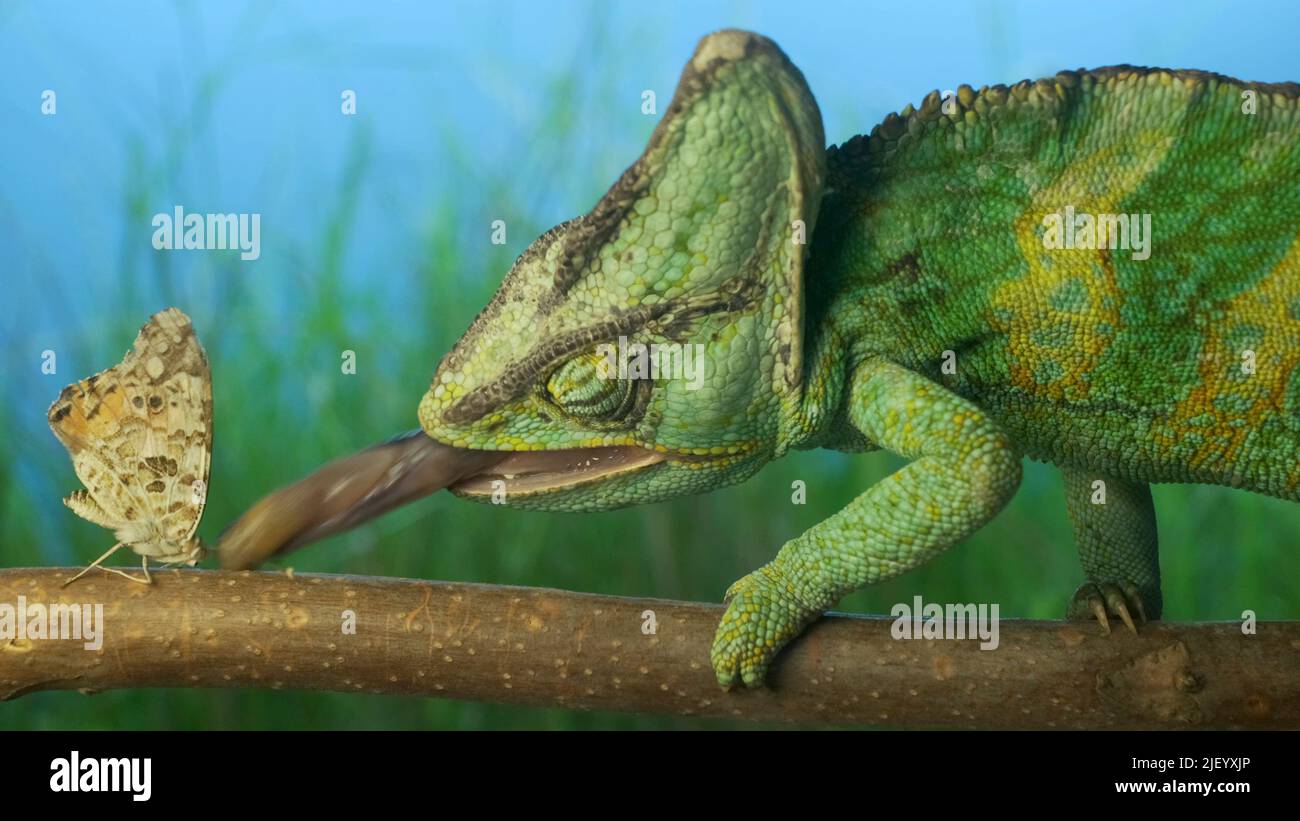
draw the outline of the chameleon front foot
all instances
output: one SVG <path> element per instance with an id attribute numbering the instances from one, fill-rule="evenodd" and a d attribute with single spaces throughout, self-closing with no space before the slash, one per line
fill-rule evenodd
<path id="1" fill-rule="evenodd" d="M 1067 610 L 1067 618 L 1074 620 L 1097 620 L 1107 635 L 1111 632 L 1108 616 L 1115 616 L 1122 620 L 1131 632 L 1137 633 L 1136 622 L 1148 622 L 1148 612 L 1154 611 L 1153 615 L 1157 615 L 1159 611 L 1148 607 L 1142 592 L 1137 585 L 1130 582 L 1085 582 L 1074 593 Z"/>
<path id="2" fill-rule="evenodd" d="M 779 651 L 820 612 L 799 602 L 791 583 L 769 564 L 735 582 L 728 590 L 725 597 L 728 606 L 717 629 L 711 652 L 711 662 L 720 685 L 728 690 L 739 680 L 747 687 L 762 687 L 769 666 Z"/>

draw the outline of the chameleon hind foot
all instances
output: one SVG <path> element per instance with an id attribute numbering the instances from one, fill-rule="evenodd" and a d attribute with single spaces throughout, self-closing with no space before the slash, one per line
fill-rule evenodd
<path id="1" fill-rule="evenodd" d="M 1067 618 L 1073 620 L 1090 620 L 1095 618 L 1100 624 L 1105 634 L 1109 635 L 1111 631 L 1108 616 L 1117 616 L 1135 635 L 1137 631 L 1134 615 L 1138 623 L 1149 621 L 1148 614 L 1154 608 L 1149 608 L 1139 587 L 1131 582 L 1085 582 L 1074 593 L 1067 609 Z"/>
<path id="2" fill-rule="evenodd" d="M 768 668 L 779 651 L 819 614 L 819 610 L 809 608 L 799 601 L 789 580 L 769 564 L 737 581 L 728 590 L 724 600 L 729 604 L 716 631 L 711 653 L 711 662 L 720 686 L 729 690 L 739 679 L 746 687 L 753 688 L 762 686 Z"/>

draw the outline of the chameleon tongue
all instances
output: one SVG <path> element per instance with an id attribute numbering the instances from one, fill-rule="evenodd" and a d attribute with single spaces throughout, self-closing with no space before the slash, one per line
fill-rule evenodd
<path id="1" fill-rule="evenodd" d="M 262 498 L 221 534 L 216 547 L 222 567 L 229 569 L 253 569 L 269 558 L 364 523 L 396 507 L 442 489 L 466 477 L 485 471 L 509 457 L 509 453 L 458 449 L 436 442 L 419 429 L 330 463 L 297 482 L 281 488 Z"/>

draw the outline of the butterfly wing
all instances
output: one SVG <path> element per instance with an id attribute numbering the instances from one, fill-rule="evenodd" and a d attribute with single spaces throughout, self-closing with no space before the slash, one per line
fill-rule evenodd
<path id="1" fill-rule="evenodd" d="M 117 523 L 118 537 L 144 556 L 173 557 L 176 549 L 193 539 L 205 505 L 212 439 L 212 397 L 209 365 L 187 315 L 172 307 L 149 318 L 120 365 L 66 387 L 47 413 L 51 429 L 69 452 L 78 475 L 104 519 Z M 80 516 L 97 521 L 86 512 L 69 504 Z"/>

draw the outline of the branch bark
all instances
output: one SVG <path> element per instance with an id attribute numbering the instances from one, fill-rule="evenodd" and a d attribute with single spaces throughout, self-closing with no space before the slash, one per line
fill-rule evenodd
<path id="1" fill-rule="evenodd" d="M 1238 623 L 1147 624 L 1138 636 L 1119 632 L 1107 638 L 1092 624 L 1006 620 L 1000 624 L 1000 647 L 982 652 L 978 640 L 907 641 L 891 638 L 892 619 L 832 616 L 819 621 L 778 660 L 765 690 L 723 693 L 714 680 L 707 653 L 722 607 L 664 600 L 619 598 L 550 590 L 349 576 L 186 570 L 158 572 L 151 587 L 95 573 L 62 590 L 69 568 L 0 570 L 0 636 L 5 635 L 4 607 L 62 604 L 103 604 L 103 647 L 90 651 L 78 640 L 0 638 L 0 698 L 12 699 L 37 690 L 74 689 L 89 693 L 123 687 L 254 687 L 413 695 L 557 706 L 833 725 L 982 728 L 1158 728 L 1201 727 L 1300 728 L 1300 622 L 1259 622 L 1257 635 L 1243 635 Z M 345 610 L 355 614 L 356 634 L 344 633 Z M 643 633 L 647 610 L 653 613 L 656 631 Z"/>

